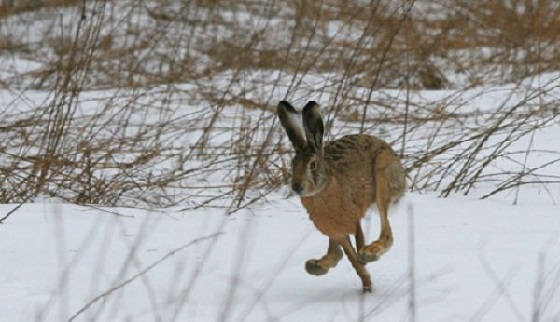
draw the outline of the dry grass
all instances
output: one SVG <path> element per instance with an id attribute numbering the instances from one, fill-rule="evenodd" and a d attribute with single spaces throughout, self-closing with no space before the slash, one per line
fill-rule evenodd
<path id="1" fill-rule="evenodd" d="M 529 77 L 560 69 L 560 5 L 554 1 L 523 2 L 512 0 L 479 2 L 463 1 L 291 1 L 280 3 L 272 1 L 139 1 L 76 1 L 2 1 L 0 5 L 0 84 L 9 99 L 2 101 L 0 183 L 0 203 L 21 203 L 46 194 L 79 204 L 200 207 L 217 206 L 235 210 L 249 205 L 281 186 L 288 179 L 287 153 L 271 112 L 279 96 L 300 102 L 319 96 L 326 107 L 328 135 L 339 135 L 340 128 L 357 129 L 378 134 L 386 128 L 395 146 L 402 146 L 414 189 L 436 189 L 445 195 L 457 191 L 469 192 L 474 185 L 489 179 L 485 170 L 499 157 L 507 156 L 507 144 L 487 146 L 494 135 L 507 135 L 513 143 L 558 119 L 557 100 L 534 102 L 550 90 L 546 86 L 530 91 L 521 103 L 496 106 L 492 115 L 467 111 L 447 97 L 433 105 L 411 100 L 408 95 L 418 89 L 449 89 L 462 94 L 480 84 L 516 84 Z M 536 171 L 523 168 L 494 180 L 495 193 L 535 180 L 558 182 L 558 177 L 534 177 Z M 380 91 L 383 87 L 406 91 L 406 99 L 385 98 Z M 437 137 L 459 127 L 465 130 L 442 141 Z"/>

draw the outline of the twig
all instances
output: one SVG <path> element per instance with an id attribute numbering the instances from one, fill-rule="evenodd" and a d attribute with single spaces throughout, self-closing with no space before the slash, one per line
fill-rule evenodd
<path id="1" fill-rule="evenodd" d="M 408 206 L 409 232 L 409 294 L 409 301 L 408 305 L 409 313 L 409 321 L 413 322 L 416 321 L 416 316 L 415 293 L 415 249 L 414 251 L 415 246 L 414 225 L 413 207 L 411 203 Z"/>
<path id="2" fill-rule="evenodd" d="M 545 256 L 543 252 L 541 252 L 538 257 L 537 276 L 535 286 L 532 313 L 531 321 L 536 322 L 540 321 L 541 311 L 541 306 L 542 296 L 544 285 L 544 268 Z"/>
<path id="3" fill-rule="evenodd" d="M 92 305 L 110 295 L 114 292 L 124 287 L 132 282 L 139 277 L 144 275 L 161 263 L 177 253 L 189 247 L 202 241 L 217 237 L 223 233 L 219 232 L 192 240 L 192 241 L 184 245 L 169 252 L 158 260 L 154 262 L 141 271 L 119 284 L 105 291 L 92 299 L 83 306 L 66 321 L 70 322 L 73 321 L 81 314 L 91 307 Z"/>
<path id="4" fill-rule="evenodd" d="M 504 279 L 500 279 L 496 272 L 492 269 L 483 252 L 482 251 L 479 255 L 483 268 L 495 284 L 495 289 L 484 303 L 476 312 L 470 320 L 473 321 L 481 320 L 486 313 L 492 308 L 499 298 L 504 297 L 518 321 L 523 321 L 525 320 L 517 305 L 514 302 L 506 287 L 517 272 L 517 269 L 510 269 Z"/>
<path id="5" fill-rule="evenodd" d="M 23 203 L 21 203 L 7 213 L 4 217 L 0 218 L 0 224 L 3 224 L 5 220 L 9 217 L 23 205 Z"/>
<path id="6" fill-rule="evenodd" d="M 404 13 L 398 22 L 397 28 L 395 29 L 383 51 L 382 56 L 377 67 L 374 79 L 370 85 L 367 102 L 363 108 L 361 119 L 360 129 L 360 133 L 364 132 L 365 127 L 365 123 L 367 107 L 371 101 L 372 93 L 379 79 L 384 63 L 386 62 L 389 51 L 397 35 L 400 31 L 403 24 L 409 15 L 415 3 L 415 0 L 406 1 L 407 6 L 403 6 Z"/>

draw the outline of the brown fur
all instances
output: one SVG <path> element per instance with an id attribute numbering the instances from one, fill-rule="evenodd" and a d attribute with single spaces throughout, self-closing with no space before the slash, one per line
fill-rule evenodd
<path id="1" fill-rule="evenodd" d="M 305 197 L 301 197 L 301 201 L 318 230 L 327 236 L 337 239 L 349 234 L 356 234 L 356 225 L 359 220 L 364 217 L 368 209 L 376 201 L 376 194 L 384 202 L 397 200 L 404 193 L 404 171 L 397 156 L 386 142 L 369 135 L 349 135 L 335 141 L 327 142 L 324 149 L 325 165 L 330 178 L 325 188 L 315 195 Z M 375 178 L 389 184 L 379 185 L 377 192 Z"/>
<path id="2" fill-rule="evenodd" d="M 405 192 L 405 173 L 398 157 L 386 142 L 378 138 L 363 134 L 346 136 L 334 141 L 323 143 L 323 122 L 318 105 L 312 101 L 307 103 L 301 114 L 305 139 L 298 125 L 299 113 L 286 101 L 281 101 L 278 106 L 279 119 L 296 151 L 292 164 L 292 189 L 300 195 L 302 203 L 317 229 L 329 237 L 329 246 L 327 254 L 318 259 L 307 260 L 305 267 L 307 272 L 313 275 L 323 275 L 336 266 L 344 251 L 361 280 L 364 292 L 371 292 L 371 278 L 364 265 L 368 262 L 376 260 L 390 248 L 393 242 L 392 232 L 388 219 L 388 211 L 390 204 L 399 198 Z M 374 203 L 378 206 L 381 225 L 381 231 L 377 240 L 367 245 L 359 222 Z M 351 244 L 349 235 L 356 235 L 356 250 Z"/>

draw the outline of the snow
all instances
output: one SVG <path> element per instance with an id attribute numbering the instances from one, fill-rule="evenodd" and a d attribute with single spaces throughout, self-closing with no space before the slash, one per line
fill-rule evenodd
<path id="1" fill-rule="evenodd" d="M 241 73 L 229 69 L 190 83 L 168 85 L 176 88 L 171 97 L 165 86 L 135 89 L 110 89 L 82 91 L 76 106 L 78 116 L 65 140 L 72 143 L 115 135 L 115 128 L 131 139 L 139 130 L 168 122 L 177 129 L 163 134 L 161 143 L 178 150 L 196 143 L 209 123 L 214 125 L 215 160 L 190 160 L 189 167 L 209 168 L 188 178 L 189 194 L 180 189 L 172 193 L 186 203 L 200 204 L 194 195 L 218 195 L 223 191 L 212 183 L 233 183 L 220 161 L 229 156 L 219 154 L 235 147 L 227 143 L 237 139 L 237 126 L 279 127 L 276 135 L 285 136 L 271 113 L 278 100 L 288 99 L 299 109 L 309 100 L 316 100 L 328 111 L 345 101 L 346 114 L 362 115 L 364 101 L 371 102 L 364 116 L 373 120 L 366 131 L 398 145 L 403 123 L 377 125 L 376 118 L 397 119 L 410 101 L 413 115 L 427 120 L 407 135 L 405 162 L 410 163 L 427 151 L 491 128 L 508 111 L 521 115 L 542 112 L 519 126 L 541 125 L 529 135 L 511 136 L 509 130 L 524 118 L 507 119 L 509 128 L 490 137 L 477 157 L 479 161 L 507 141 L 507 148 L 486 168 L 468 196 L 437 197 L 439 190 L 433 194 L 410 192 L 393 211 L 391 221 L 395 239 L 394 247 L 378 261 L 368 265 L 374 289 L 371 294 L 362 294 L 358 276 L 345 258 L 325 276 L 310 276 L 304 271 L 304 261 L 324 255 L 328 240 L 316 230 L 298 200 L 281 191 L 266 196 L 266 201 L 230 215 L 219 209 L 208 207 L 192 211 L 78 206 L 47 199 L 24 205 L 0 225 L 0 321 L 409 321 L 411 293 L 409 233 L 410 218 L 414 218 L 414 303 L 417 321 L 560 321 L 560 200 L 557 103 L 560 93 L 560 72 L 549 72 L 513 84 L 487 83 L 471 87 L 471 75 L 497 78 L 512 65 L 493 65 L 490 70 L 453 71 L 446 59 L 430 57 L 455 86 L 441 90 L 370 89 L 360 81 L 365 74 L 274 71 L 249 69 Z M 268 12 L 242 11 L 222 12 L 225 24 L 210 31 L 217 39 L 185 29 L 168 35 L 152 52 L 160 54 L 187 35 L 202 45 L 193 47 L 200 71 L 214 61 L 204 53 L 209 41 L 228 40 L 232 33 L 231 24 L 242 23 L 266 32 L 271 38 L 259 45 L 287 46 L 285 34 L 295 25 L 280 16 L 289 14 L 283 6 L 279 18 L 270 18 Z M 2 123 L 10 124 L 52 99 L 53 92 L 31 90 L 23 73 L 37 71 L 43 64 L 22 55 L 1 57 L 0 77 L 12 85 L 0 91 L 0 99 L 6 107 Z M 11 40 L 26 39 L 35 48 L 46 31 L 51 42 L 57 40 L 59 20 L 74 34 L 76 9 L 61 9 L 55 13 L 25 13 L 4 19 Z M 437 155 L 419 173 L 427 188 L 442 189 L 452 178 L 440 173 L 449 160 L 457 160 L 452 171 L 459 170 L 473 140 Z M 362 33 L 359 21 L 347 25 L 343 20 L 330 20 L 323 33 L 334 42 L 357 40 Z M 240 97 L 262 103 L 270 111 L 248 110 L 237 104 L 221 107 L 196 95 L 198 86 L 216 90 L 225 102 Z M 113 6 L 117 25 L 105 24 L 100 35 L 111 34 L 116 47 L 129 41 L 123 23 L 132 10 L 126 3 Z M 361 126 L 358 121 L 323 111 L 334 124 L 326 139 L 356 132 Z M 449 52 L 459 63 L 469 55 L 488 59 L 498 48 L 486 47 Z M 443 6 L 421 1 L 412 12 L 436 18 L 446 13 Z M 177 13 L 172 5 L 161 13 L 179 14 L 186 22 L 210 16 L 209 8 Z M 362 220 L 369 243 L 380 231 L 376 213 Z M 514 174 L 528 174 L 519 177 L 519 185 L 483 200 L 478 199 L 515 179 Z M 147 164 L 146 172 L 166 171 L 171 158 Z M 161 66 L 158 56 L 139 49 L 134 53 L 145 56 L 147 66 Z M 97 115 L 93 126 L 101 129 L 94 138 L 79 129 Z M 143 12 L 132 17 L 153 29 L 160 26 Z M 220 110 L 220 117 L 213 124 L 202 118 L 206 112 Z M 134 101 L 129 113 L 96 114 L 104 110 L 121 109 Z M 115 162 L 128 162 L 136 155 L 114 153 Z M 432 117 L 438 105 L 443 115 L 456 115 L 448 120 Z M 0 218 L 17 206 L 0 204 Z M 19 149 L 21 134 L 5 138 Z M 295 40 L 321 47 L 320 38 Z M 210 204 L 216 208 L 230 203 L 225 197 Z M 140 192 L 148 201 L 158 197 L 149 190 Z M 45 46 L 37 49 L 47 58 L 53 53 Z M 177 58 L 186 55 L 182 46 L 175 46 Z M 267 134 L 258 132 L 251 139 L 261 142 Z M 234 169 L 240 165 L 232 162 L 226 166 Z"/>
<path id="2" fill-rule="evenodd" d="M 316 231 L 296 198 L 286 198 L 277 194 L 270 197 L 268 203 L 228 216 L 215 209 L 203 209 L 189 212 L 128 209 L 97 209 L 57 203 L 50 200 L 25 205 L 0 226 L 0 309 L 3 321 L 66 321 L 97 296 L 131 278 L 174 250 L 204 236 L 220 234 L 194 243 L 169 256 L 142 275 L 88 307 L 74 321 L 279 321 L 356 321 L 363 315 L 367 321 L 396 321 L 406 319 L 409 313 L 409 207 L 413 212 L 415 237 L 415 306 L 418 321 L 526 321 L 531 319 L 536 301 L 541 307 L 540 317 L 542 321 L 557 320 L 560 315 L 560 296 L 557 291 L 560 278 L 560 218 L 557 206 L 527 202 L 512 206 L 510 201 L 457 196 L 444 199 L 410 192 L 390 217 L 395 237 L 394 247 L 377 262 L 367 265 L 373 280 L 374 292 L 362 296 L 360 281 L 345 258 L 325 276 L 309 276 L 303 269 L 305 260 L 322 256 L 327 246 L 327 239 Z M 377 214 L 373 213 L 362 221 L 369 240 L 378 234 Z M 1 205 L 0 213 L 7 213 L 15 205 Z M 535 287 L 541 278 L 542 288 Z M 539 267 L 539 256 L 544 259 Z"/>
<path id="3" fill-rule="evenodd" d="M 362 295 L 359 279 L 346 258 L 326 276 L 317 277 L 306 274 L 304 264 L 307 259 L 321 257 L 327 249 L 327 238 L 316 231 L 296 197 L 286 198 L 281 191 L 268 196 L 266 201 L 228 216 L 217 208 L 202 208 L 195 211 L 120 208 L 100 209 L 59 203 L 48 199 L 25 205 L 0 225 L 0 321 L 67 321 L 77 314 L 75 321 L 357 321 L 405 321 L 409 314 L 409 205 L 413 210 L 415 237 L 415 304 L 418 321 L 529 321 L 538 311 L 541 321 L 560 320 L 560 241 L 560 213 L 558 209 L 560 190 L 558 183 L 535 183 L 513 188 L 484 200 L 477 199 L 495 189 L 495 181 L 477 183 L 468 197 L 453 195 L 445 199 L 429 194 L 409 193 L 390 218 L 396 240 L 393 247 L 380 261 L 367 265 L 373 279 L 374 293 Z M 518 139 L 489 168 L 487 175 L 529 170 L 544 177 L 556 178 L 559 170 L 557 140 L 560 124 L 553 117 L 546 126 Z M 445 102 L 451 111 L 492 113 L 514 87 L 504 86 L 491 89 L 475 88 L 469 91 L 417 91 L 410 96 L 422 107 Z M 180 118 L 183 126 L 195 135 L 169 138 L 169 143 L 186 146 L 198 137 L 201 125 L 194 126 L 192 116 L 206 107 L 157 116 L 144 108 L 132 118 L 136 127 L 161 119 Z M 113 92 L 83 92 L 80 113 L 87 115 L 103 107 L 97 103 L 113 96 Z M 407 154 L 426 149 L 431 129 L 427 123 L 407 143 Z M 545 102 L 557 98 L 557 73 L 541 77 L 550 89 L 541 99 Z M 379 227 L 376 215 L 372 213 L 364 222 L 369 242 L 377 235 Z M 384 90 L 375 93 L 381 101 L 398 101 L 404 91 Z M 232 124 L 240 110 L 234 107 L 224 110 L 218 125 Z M 334 136 L 356 131 L 355 123 L 338 120 Z M 25 99 L 31 106 L 45 99 L 43 92 L 27 91 Z M 216 142 L 229 142 L 233 131 L 213 132 Z M 519 90 L 509 104 L 514 104 L 529 95 Z M 303 95 L 294 103 L 300 106 L 309 99 L 329 100 Z M 219 180 L 218 176 L 205 173 L 205 185 Z M 0 218 L 16 206 L 0 205 Z M 487 143 L 491 149 L 505 135 L 499 134 Z M 14 93 L 0 92 L 1 100 L 12 101 Z M 399 133 L 389 128 L 385 133 L 388 141 Z M 455 133 L 449 133 L 436 139 L 443 144 Z M 19 113 L 29 112 L 26 104 L 17 104 Z M 274 92 L 274 99 L 287 90 L 286 86 Z M 178 97 L 177 106 L 186 99 Z M 265 121 L 272 123 L 272 114 Z M 4 115 L 10 119 L 18 115 Z"/>

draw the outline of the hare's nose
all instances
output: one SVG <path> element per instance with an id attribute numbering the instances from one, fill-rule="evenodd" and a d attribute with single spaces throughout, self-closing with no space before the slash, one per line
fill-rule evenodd
<path id="1" fill-rule="evenodd" d="M 302 185 L 298 183 L 294 183 L 293 185 L 292 183 L 292 188 L 295 193 L 300 194 L 301 194 L 303 190 L 303 186 Z"/>

